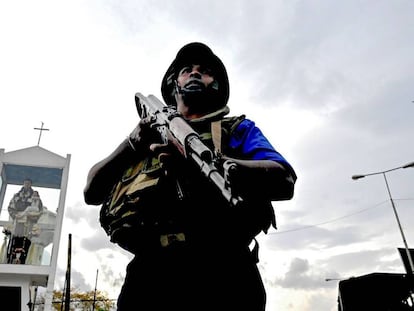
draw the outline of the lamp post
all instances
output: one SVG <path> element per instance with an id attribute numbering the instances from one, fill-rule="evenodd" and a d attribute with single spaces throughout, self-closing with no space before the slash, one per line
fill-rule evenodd
<path id="1" fill-rule="evenodd" d="M 406 251 L 408 260 L 411 270 L 411 274 L 414 274 L 414 266 L 412 257 L 402 228 L 399 218 L 390 190 L 386 176 L 386 173 L 396 170 L 404 168 L 414 167 L 414 162 L 409 163 L 402 166 L 383 171 L 361 175 L 353 175 L 352 178 L 354 180 L 360 179 L 369 176 L 381 174 L 383 175 L 388 193 L 390 199 L 394 214 L 396 218 Z M 409 273 L 408 269 L 405 270 L 407 270 L 407 274 Z"/>

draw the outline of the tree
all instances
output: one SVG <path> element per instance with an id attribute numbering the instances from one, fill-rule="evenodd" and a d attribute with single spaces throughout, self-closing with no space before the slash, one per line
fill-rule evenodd
<path id="1" fill-rule="evenodd" d="M 91 291 L 83 292 L 76 288 L 71 288 L 70 307 L 70 311 L 109 311 L 114 310 L 115 306 L 115 299 L 109 299 L 106 293 L 98 290 L 96 291 Z M 53 297 L 52 306 L 53 310 L 60 311 L 64 311 L 64 292 L 61 290 L 53 290 Z M 35 310 L 39 311 L 43 310 L 44 298 L 43 294 L 37 299 L 36 304 L 37 308 Z M 94 306 L 94 310 L 92 310 L 93 304 Z"/>

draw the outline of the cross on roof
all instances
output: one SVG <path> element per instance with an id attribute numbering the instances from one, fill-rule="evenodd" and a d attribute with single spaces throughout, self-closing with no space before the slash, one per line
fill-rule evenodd
<path id="1" fill-rule="evenodd" d="M 45 122 L 41 122 L 41 127 L 39 128 L 34 128 L 35 130 L 39 130 L 39 136 L 37 145 L 39 146 L 41 137 L 43 131 L 49 131 L 49 129 L 43 127 L 44 123 Z"/>

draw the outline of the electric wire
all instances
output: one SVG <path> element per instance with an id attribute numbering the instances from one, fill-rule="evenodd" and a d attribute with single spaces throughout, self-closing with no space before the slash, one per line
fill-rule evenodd
<path id="1" fill-rule="evenodd" d="M 346 214 L 342 216 L 322 222 L 310 225 L 308 225 L 296 228 L 279 231 L 274 231 L 266 233 L 269 235 L 281 234 L 304 230 L 320 226 L 331 223 L 336 222 L 349 217 L 362 213 L 374 208 L 389 202 L 391 200 L 387 200 L 383 201 L 374 205 L 354 212 L 349 214 Z M 407 199 L 392 199 L 395 201 L 409 201 L 414 200 L 414 199 L 409 198 Z"/>

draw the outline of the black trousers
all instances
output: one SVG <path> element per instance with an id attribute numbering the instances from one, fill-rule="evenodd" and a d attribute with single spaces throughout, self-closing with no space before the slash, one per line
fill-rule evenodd
<path id="1" fill-rule="evenodd" d="M 208 311 L 233 311 L 265 311 L 266 295 L 263 283 L 255 261 L 252 257 L 248 248 L 223 247 L 190 247 L 185 244 L 181 245 L 177 245 L 138 255 L 129 263 L 123 286 L 117 302 L 118 311 L 131 311 L 135 310 L 142 311 Z"/>

